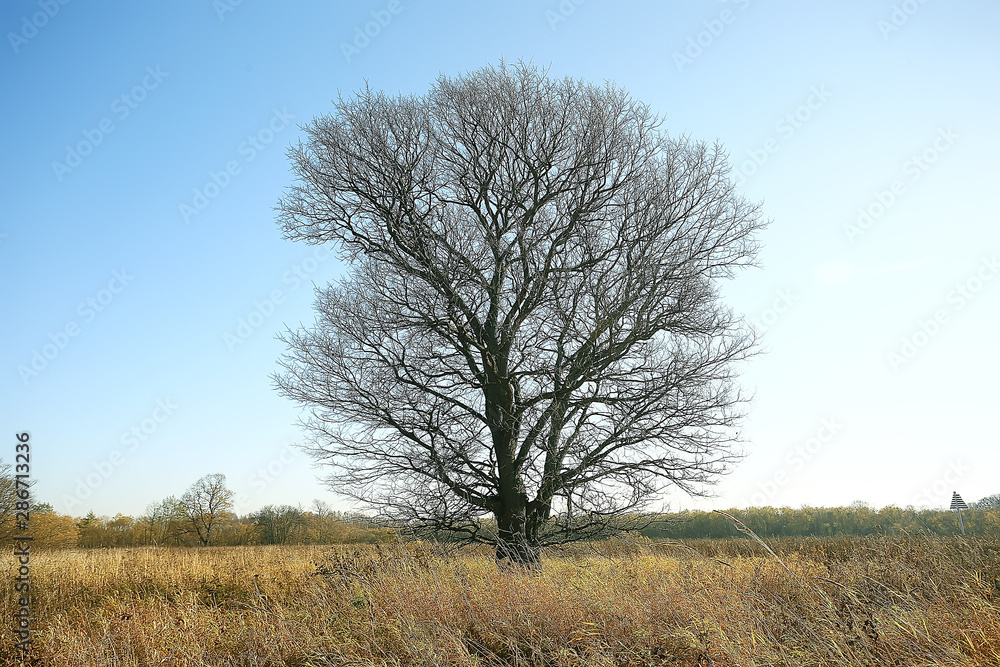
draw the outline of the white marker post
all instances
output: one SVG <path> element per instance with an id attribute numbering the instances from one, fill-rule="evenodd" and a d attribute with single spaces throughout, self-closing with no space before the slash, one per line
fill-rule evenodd
<path id="1" fill-rule="evenodd" d="M 959 523 L 962 535 L 965 535 L 964 525 L 961 513 L 962 509 L 968 509 L 968 506 L 957 492 L 953 492 L 953 496 L 951 502 L 950 509 L 955 510 L 958 512 Z"/>

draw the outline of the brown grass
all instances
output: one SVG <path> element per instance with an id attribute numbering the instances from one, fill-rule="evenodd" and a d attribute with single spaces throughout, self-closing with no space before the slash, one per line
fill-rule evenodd
<path id="1" fill-rule="evenodd" d="M 548 556 L 540 573 L 500 572 L 485 551 L 449 555 L 426 544 L 360 547 L 283 547 L 157 548 L 37 552 L 31 561 L 35 664 L 72 667 L 78 665 L 743 665 L 1000 665 L 1000 543 L 978 540 L 849 538 L 820 540 L 768 540 L 774 556 L 747 539 L 696 541 L 685 545 L 622 539 Z M 4 619 L 11 619 L 15 602 L 12 584 L 7 584 L 0 598 Z M 13 664 L 10 635 L 5 629 L 0 654 Z"/>

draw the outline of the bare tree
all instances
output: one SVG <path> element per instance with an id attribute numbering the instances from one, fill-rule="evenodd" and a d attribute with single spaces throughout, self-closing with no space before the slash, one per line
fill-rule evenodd
<path id="1" fill-rule="evenodd" d="M 310 505 L 308 510 L 320 518 L 324 518 L 331 515 L 335 515 L 333 508 L 329 503 L 320 499 L 314 499 Z"/>
<path id="2" fill-rule="evenodd" d="M 181 497 L 180 502 L 184 509 L 190 530 L 197 538 L 203 546 L 209 546 L 213 530 L 225 516 L 232 505 L 233 492 L 226 487 L 226 479 L 224 474 L 211 474 L 203 477 L 194 483 Z"/>
<path id="3" fill-rule="evenodd" d="M 309 139 L 288 151 L 297 180 L 278 204 L 284 237 L 312 244 L 334 242 L 351 270 L 341 281 L 317 291 L 315 327 L 284 333 L 288 351 L 274 380 L 281 393 L 309 408 L 310 453 L 332 466 L 331 488 L 412 526 L 442 530 L 497 545 L 497 556 L 523 564 L 537 564 L 540 546 L 595 535 L 615 517 L 637 512 L 671 486 L 697 495 L 739 456 L 736 426 L 747 402 L 735 382 L 733 366 L 755 351 L 754 332 L 719 302 L 719 280 L 754 262 L 762 223 L 758 207 L 736 194 L 723 149 L 664 133 L 661 119 L 616 86 L 552 79 L 529 64 L 501 64 L 454 78 L 440 77 L 427 95 L 392 97 L 367 89 L 304 127 Z"/>
<path id="4" fill-rule="evenodd" d="M 299 508 L 288 505 L 277 506 L 269 505 L 262 508 L 250 516 L 259 534 L 263 544 L 285 544 L 291 536 L 294 529 L 303 524 L 303 511 Z"/>
<path id="5" fill-rule="evenodd" d="M 191 532 L 188 528 L 189 520 L 186 506 L 174 496 L 169 496 L 161 501 L 148 504 L 145 511 L 138 519 L 144 529 L 144 539 L 146 543 L 156 545 L 165 543 L 168 538 L 180 538 Z"/>
<path id="6" fill-rule="evenodd" d="M 11 466 L 0 459 L 0 538 L 6 545 L 15 534 L 23 533 L 18 528 L 16 517 L 17 502 L 20 500 L 15 477 L 11 470 Z"/>
<path id="7" fill-rule="evenodd" d="M 970 507 L 976 510 L 987 510 L 1000 509 L 1000 494 L 993 494 L 993 495 L 985 497 L 971 504 Z"/>

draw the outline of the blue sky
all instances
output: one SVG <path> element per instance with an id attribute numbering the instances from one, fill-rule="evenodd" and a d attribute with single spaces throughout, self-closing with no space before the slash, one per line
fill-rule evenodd
<path id="1" fill-rule="evenodd" d="M 871 1 L 612 3 L 595 0 L 490 3 L 286 2 L 99 3 L 11 0 L 0 9 L 0 79 L 5 96 L 0 173 L 0 267 L 5 285 L 0 425 L 8 440 L 0 459 L 13 460 L 15 432 L 30 431 L 38 498 L 71 515 L 134 513 L 210 473 L 226 473 L 242 514 L 269 503 L 340 502 L 294 443 L 302 442 L 295 406 L 275 393 L 268 378 L 283 350 L 274 333 L 311 320 L 312 286 L 337 278 L 342 268 L 332 256 L 280 238 L 273 207 L 291 180 L 284 149 L 303 135 L 298 127 L 365 84 L 394 93 L 424 93 L 439 74 L 455 74 L 507 59 L 530 59 L 559 76 L 615 81 L 665 116 L 668 131 L 725 144 L 743 189 L 773 222 L 763 235 L 762 269 L 745 272 L 724 287 L 726 300 L 764 330 L 767 353 L 742 368 L 743 381 L 756 395 L 745 429 L 748 457 L 704 499 L 670 496 L 672 509 L 763 505 L 843 505 L 859 499 L 880 505 L 946 506 L 954 489 L 968 501 L 999 492 L 1000 445 L 994 424 L 1000 356 L 990 342 L 1000 323 L 1000 230 L 996 202 L 1000 52 L 995 36 L 1000 9 L 996 2 Z"/>

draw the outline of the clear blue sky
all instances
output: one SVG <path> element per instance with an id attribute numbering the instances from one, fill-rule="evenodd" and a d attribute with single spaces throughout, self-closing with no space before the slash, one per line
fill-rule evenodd
<path id="1" fill-rule="evenodd" d="M 500 60 L 532 59 L 556 75 L 616 81 L 666 116 L 669 131 L 724 142 L 748 197 L 761 200 L 772 223 L 763 236 L 762 266 L 725 285 L 726 300 L 765 329 L 768 352 L 743 368 L 744 384 L 757 393 L 745 431 L 749 457 L 716 487 L 714 500 L 669 497 L 673 509 L 763 505 L 947 505 L 953 489 L 970 501 L 1000 491 L 996 332 L 1000 323 L 1000 231 L 997 202 L 1000 90 L 999 4 L 983 0 L 955 3 L 882 0 L 646 3 L 584 1 L 491 3 L 285 2 L 96 3 L 10 0 L 0 9 L 3 112 L 0 221 L 4 316 L 0 392 L 1 459 L 13 460 L 15 432 L 30 430 L 38 497 L 66 513 L 135 514 L 209 473 L 225 473 L 244 513 L 268 503 L 338 502 L 293 443 L 301 442 L 296 407 L 275 393 L 268 377 L 283 349 L 274 333 L 311 320 L 312 286 L 338 277 L 338 262 L 280 238 L 272 210 L 291 178 L 283 151 L 302 135 L 298 127 L 365 84 L 391 92 L 424 92 L 440 73 L 457 74 Z"/>

